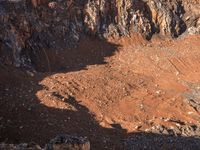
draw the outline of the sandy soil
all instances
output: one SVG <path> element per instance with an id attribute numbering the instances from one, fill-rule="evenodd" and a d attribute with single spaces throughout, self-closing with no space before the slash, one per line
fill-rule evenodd
<path id="1" fill-rule="evenodd" d="M 169 121 L 171 119 L 200 126 L 200 112 L 187 103 L 185 94 L 191 93 L 195 88 L 200 89 L 200 36 L 192 36 L 182 37 L 176 40 L 155 38 L 150 41 L 145 41 L 138 35 L 132 35 L 132 38 L 112 39 L 100 42 L 93 39 L 86 39 L 80 43 L 80 46 L 76 49 L 56 54 L 49 54 L 49 68 L 51 72 L 35 73 L 33 77 L 22 71 L 12 68 L 2 67 L 0 77 L 0 132 L 0 141 L 17 143 L 18 142 L 28 142 L 32 141 L 43 144 L 56 135 L 62 133 L 74 134 L 87 136 L 91 142 L 92 149 L 121 149 L 122 144 L 121 141 L 131 134 L 139 132 L 146 132 L 151 127 L 155 125 L 161 125 L 171 128 L 177 124 Z M 45 70 L 45 60 L 40 60 L 44 62 L 44 66 L 36 66 L 41 70 Z"/>

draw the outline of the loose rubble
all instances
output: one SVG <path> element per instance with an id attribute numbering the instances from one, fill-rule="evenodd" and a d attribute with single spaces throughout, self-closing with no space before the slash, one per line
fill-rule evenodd
<path id="1" fill-rule="evenodd" d="M 60 135 L 50 141 L 48 144 L 46 144 L 45 148 L 42 148 L 38 145 L 33 143 L 27 144 L 26 143 L 22 144 L 6 144 L 4 143 L 0 144 L 0 149 L 3 150 L 90 150 L 90 143 L 87 139 L 86 137 L 82 137 L 66 135 Z"/>
<path id="2" fill-rule="evenodd" d="M 185 139 L 184 137 L 178 137 L 180 136 L 175 137 L 171 136 L 164 136 L 159 134 L 149 133 L 137 133 L 134 135 L 129 137 L 128 139 L 124 140 L 125 149 L 130 150 L 141 149 L 148 150 L 167 149 L 177 149 L 192 150 L 190 149 L 198 150 L 200 144 L 200 140 L 197 138 L 189 138 Z"/>

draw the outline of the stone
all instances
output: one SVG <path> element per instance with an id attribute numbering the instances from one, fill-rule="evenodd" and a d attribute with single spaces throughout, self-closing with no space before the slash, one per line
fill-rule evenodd
<path id="1" fill-rule="evenodd" d="M 46 145 L 45 150 L 90 150 L 90 143 L 86 137 L 81 137 L 66 135 L 60 135 L 50 141 L 50 143 Z"/>
<path id="2" fill-rule="evenodd" d="M 3 150 L 42 150 L 42 149 L 39 145 L 32 143 L 26 144 L 28 143 L 16 144 L 9 144 L 1 143 L 0 145 L 0 149 Z"/>
<path id="3" fill-rule="evenodd" d="M 192 35 L 196 34 L 200 34 L 200 26 L 198 27 L 193 27 L 195 26 L 188 28 L 187 33 L 188 31 L 188 34 Z"/>

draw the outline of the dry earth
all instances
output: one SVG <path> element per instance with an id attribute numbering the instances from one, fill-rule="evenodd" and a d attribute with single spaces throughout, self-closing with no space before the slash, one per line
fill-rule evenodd
<path id="1" fill-rule="evenodd" d="M 186 138 L 197 137 L 197 143 L 193 149 L 198 149 L 200 121 L 200 36 L 182 36 L 175 40 L 167 39 L 161 39 L 161 37 L 155 37 L 150 41 L 145 41 L 138 35 L 133 34 L 131 38 L 111 39 L 108 41 L 101 41 L 85 38 L 77 49 L 72 49 L 70 53 L 63 52 L 62 55 L 49 54 L 50 63 L 49 68 L 50 72 L 38 72 L 33 74 L 2 66 L 0 76 L 0 138 L 1 142 L 16 143 L 33 141 L 39 144 L 44 144 L 56 135 L 63 133 L 82 135 L 88 137 L 91 142 L 92 149 L 124 149 L 124 140 L 133 135 L 140 133 L 155 136 L 181 136 Z M 185 128 L 190 128 L 196 128 L 186 133 Z M 164 128 L 166 132 L 161 133 L 158 128 Z M 136 142 L 140 143 L 138 150 L 142 146 L 139 140 Z M 45 64 L 48 60 L 41 60 Z M 57 66 L 64 66 L 62 69 Z M 147 145 L 147 149 L 152 146 Z M 38 66 L 41 70 L 44 68 Z M 172 135 L 169 131 L 173 131 Z"/>

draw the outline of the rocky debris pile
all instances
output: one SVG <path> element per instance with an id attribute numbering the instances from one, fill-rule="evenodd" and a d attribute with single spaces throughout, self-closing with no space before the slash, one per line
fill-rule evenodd
<path id="1" fill-rule="evenodd" d="M 189 98 L 186 98 L 187 103 L 192 107 L 193 107 L 195 111 L 200 112 L 200 99 L 198 98 L 191 98 L 193 99 Z"/>
<path id="2" fill-rule="evenodd" d="M 185 19 L 184 19 L 187 26 L 188 27 L 187 32 L 190 34 L 200 34 L 200 16 L 199 18 L 200 14 L 200 7 L 199 3 L 200 3 L 198 0 L 192 0 L 194 1 L 189 1 L 191 2 L 186 5 L 185 3 L 185 6 L 186 12 L 184 16 L 185 16 Z"/>
<path id="3" fill-rule="evenodd" d="M 19 67 L 31 68 L 37 62 L 39 55 L 44 55 L 44 59 L 48 59 L 48 55 L 45 51 L 57 51 L 66 49 L 76 47 L 82 35 L 96 36 L 101 38 L 105 38 L 128 35 L 132 32 L 139 32 L 147 39 L 151 39 L 153 34 L 158 33 L 164 36 L 168 36 L 177 37 L 187 30 L 193 34 L 199 33 L 200 11 L 200 2 L 197 0 L 188 1 L 176 0 L 115 0 L 108 1 L 104 0 L 70 0 L 66 1 L 62 0 L 56 0 L 52 1 L 48 0 L 26 0 L 8 1 L 2 0 L 0 3 L 0 21 L 1 25 L 0 30 L 0 54 L 1 52 L 0 62 L 6 64 L 12 65 Z"/>
<path id="4" fill-rule="evenodd" d="M 33 143 L 28 144 L 26 143 L 16 145 L 18 144 L 8 144 L 2 143 L 4 144 L 0 144 L 0 149 L 3 150 L 42 150 L 42 148 L 40 146 Z"/>
<path id="5" fill-rule="evenodd" d="M 194 124 L 183 122 L 179 120 L 170 118 L 162 118 L 163 121 L 171 124 L 171 126 L 169 127 L 162 125 L 158 124 L 154 125 L 150 128 L 146 129 L 145 132 L 139 133 L 134 134 L 129 136 L 129 138 L 125 139 L 124 142 L 125 147 L 129 150 L 140 149 L 168 149 L 183 149 L 187 150 L 194 149 L 198 149 L 198 148 L 200 144 L 200 126 Z"/>
<path id="6" fill-rule="evenodd" d="M 182 1 L 185 11 L 184 15 L 183 17 L 185 22 L 188 28 L 189 27 L 193 27 L 191 26 L 197 27 L 195 26 L 199 25 L 200 21 L 199 14 L 200 16 L 200 10 L 199 12 L 200 8 L 200 1 L 198 0 L 185 0 L 183 1 Z"/>
<path id="7" fill-rule="evenodd" d="M 90 143 L 86 137 L 81 137 L 65 135 L 60 135 L 62 136 L 58 136 L 50 141 L 49 145 L 48 143 L 45 149 L 48 150 L 66 150 L 64 149 L 73 150 L 89 150 L 90 148 Z"/>
<path id="8" fill-rule="evenodd" d="M 193 35 L 196 34 L 200 34 L 200 24 L 198 27 L 194 27 L 194 26 L 187 29 L 189 30 L 187 30 L 189 34 Z"/>
<path id="9" fill-rule="evenodd" d="M 199 138 L 188 137 L 170 136 L 151 133 L 137 133 L 124 140 L 124 146 L 126 150 L 144 149 L 148 150 L 167 149 L 180 149 L 189 150 L 193 149 L 196 150 L 199 148 L 200 142 Z"/>
<path id="10" fill-rule="evenodd" d="M 166 135 L 179 136 L 186 136 L 190 137 L 191 136 L 196 137 L 194 136 L 199 137 L 200 135 L 200 127 L 197 126 L 193 124 L 191 125 L 178 122 L 176 122 L 176 125 L 169 128 L 166 127 L 161 125 L 156 125 L 150 128 L 151 129 L 147 129 L 144 131 L 151 133 L 162 134 Z"/>
<path id="11" fill-rule="evenodd" d="M 199 113 L 200 113 L 200 85 L 198 84 L 185 83 L 188 87 L 190 90 L 182 95 L 185 97 L 185 101 L 193 108 L 195 108 L 193 109 Z"/>
<path id="12" fill-rule="evenodd" d="M 21 144 L 17 145 L 11 144 L 0 144 L 0 149 L 3 150 L 90 150 L 90 143 L 86 137 L 81 137 L 66 135 L 60 135 L 50 141 L 45 147 L 46 148 L 42 148 L 38 145 L 33 143 L 27 144 Z"/>

